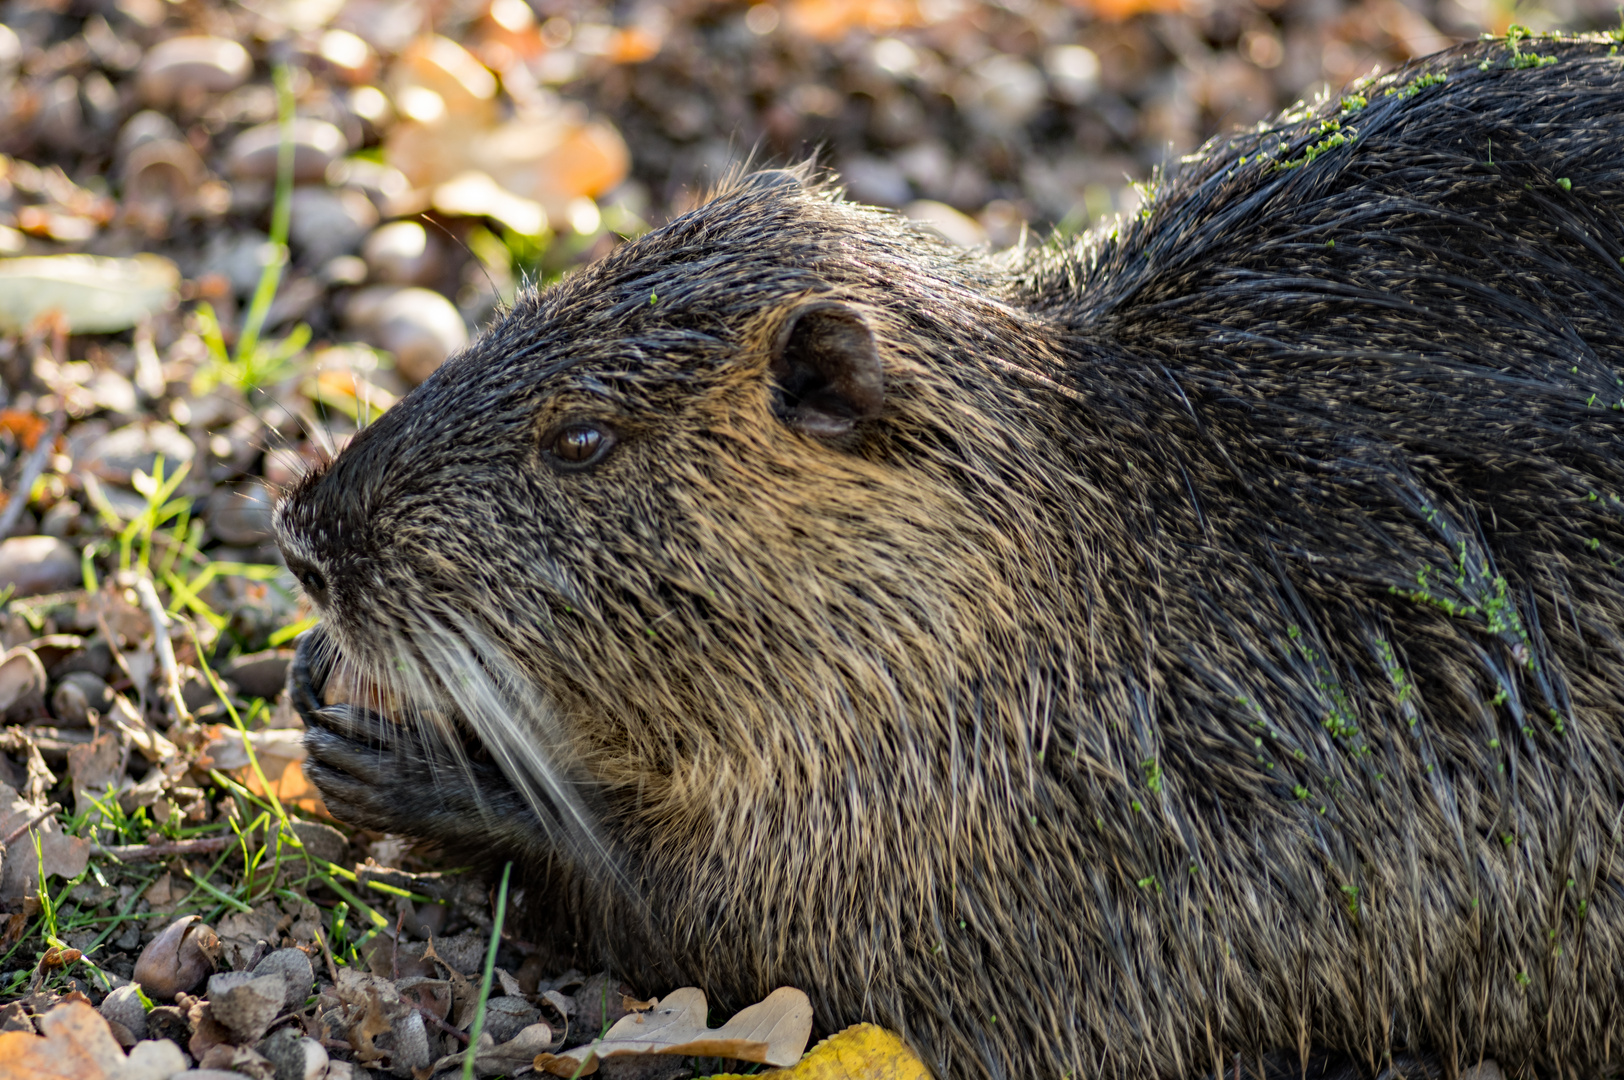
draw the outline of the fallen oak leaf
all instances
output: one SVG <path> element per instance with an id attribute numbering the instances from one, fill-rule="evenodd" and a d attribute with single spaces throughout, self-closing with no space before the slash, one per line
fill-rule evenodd
<path id="1" fill-rule="evenodd" d="M 596 1072 L 599 1059 L 631 1055 L 658 1054 L 724 1058 L 780 1066 L 792 1065 L 799 1059 L 812 1030 L 812 1009 L 805 993 L 789 986 L 777 989 L 764 1000 L 739 1012 L 727 1024 L 715 1029 L 706 1028 L 707 1004 L 703 991 L 691 987 L 673 991 L 648 1011 L 623 1016 L 599 1041 L 562 1054 L 537 1054 L 533 1067 L 557 1076 L 573 1077 Z"/>
<path id="2" fill-rule="evenodd" d="M 737 1074 L 715 1074 L 705 1080 L 932 1080 L 930 1071 L 898 1035 L 875 1024 L 857 1024 L 823 1040 L 791 1068 L 771 1070 L 748 1077 Z"/>
<path id="3" fill-rule="evenodd" d="M 123 1073 L 126 1059 L 104 1019 L 86 1001 L 72 1001 L 53 1009 L 37 1019 L 44 1036 L 22 1031 L 0 1032 L 0 1080 L 113 1080 Z"/>

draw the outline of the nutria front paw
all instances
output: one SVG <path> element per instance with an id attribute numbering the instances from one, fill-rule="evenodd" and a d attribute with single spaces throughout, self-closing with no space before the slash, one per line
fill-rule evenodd
<path id="1" fill-rule="evenodd" d="M 480 852 L 529 851 L 545 840 L 545 833 L 532 808 L 495 765 L 472 756 L 432 722 L 399 722 L 356 704 L 322 705 L 321 692 L 331 671 L 332 650 L 317 629 L 302 640 L 289 679 L 291 699 L 306 724 L 306 776 L 318 787 L 330 812 L 342 822 L 432 840 L 453 850 L 465 844 Z"/>

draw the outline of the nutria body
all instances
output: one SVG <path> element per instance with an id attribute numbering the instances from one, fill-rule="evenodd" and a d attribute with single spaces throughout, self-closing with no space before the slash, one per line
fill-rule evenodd
<path id="1" fill-rule="evenodd" d="M 326 615 L 294 676 L 318 783 L 338 817 L 518 861 L 539 879 L 569 880 L 586 943 L 657 993 L 684 979 L 734 1007 L 787 983 L 807 990 L 825 1028 L 873 1019 L 905 1033 L 941 1078 L 1170 1077 L 1230 1067 L 1237 1052 L 1337 1050 L 1372 1068 L 1403 1052 L 1596 1075 L 1624 1040 L 1624 137 L 1624 67 L 1610 41 L 1521 41 L 1454 50 L 1260 132 L 1217 143 L 1169 177 L 1147 212 L 1115 233 L 998 256 L 953 249 L 898 218 L 852 205 L 800 174 L 763 173 L 533 296 L 300 485 L 278 511 L 283 549 Z M 335 652 L 416 705 L 391 717 L 315 701 Z"/>

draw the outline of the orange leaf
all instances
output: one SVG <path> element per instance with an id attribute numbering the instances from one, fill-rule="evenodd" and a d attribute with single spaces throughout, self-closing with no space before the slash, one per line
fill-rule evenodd
<path id="1" fill-rule="evenodd" d="M 617 32 L 611 42 L 607 55 L 611 62 L 619 64 L 637 64 L 651 59 L 658 54 L 662 45 L 661 39 L 649 31 L 635 27 L 631 27 Z"/>
<path id="2" fill-rule="evenodd" d="M 1106 21 L 1120 21 L 1141 13 L 1176 13 L 1186 10 L 1186 0 L 1069 0 L 1071 6 L 1087 11 Z"/>
<path id="3" fill-rule="evenodd" d="M 0 410 L 0 427 L 11 433 L 29 452 L 35 448 L 39 438 L 49 425 L 47 419 L 34 413 L 11 409 Z"/>
<path id="4" fill-rule="evenodd" d="M 40 1017 L 39 1024 L 45 1031 L 44 1037 L 17 1031 L 0 1033 L 0 1080 L 111 1080 L 124 1072 L 125 1056 L 114 1039 L 104 1019 L 87 1002 L 73 1001 L 61 1005 Z"/>
<path id="5" fill-rule="evenodd" d="M 304 812 L 329 817 L 318 791 L 305 779 L 301 761 L 267 758 L 261 761 L 261 766 L 278 800 L 286 807 L 296 807 Z M 251 767 L 236 771 L 236 778 L 257 795 L 266 795 Z"/>

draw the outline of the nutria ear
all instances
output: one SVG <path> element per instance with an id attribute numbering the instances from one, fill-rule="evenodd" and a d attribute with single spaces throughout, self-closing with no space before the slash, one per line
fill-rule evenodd
<path id="1" fill-rule="evenodd" d="M 884 399 L 884 374 L 873 336 L 861 315 L 845 305 L 831 301 L 814 301 L 793 312 L 779 333 L 774 346 L 771 373 L 775 386 L 775 412 L 785 423 L 809 435 L 828 438 L 846 434 L 860 420 L 878 416 Z"/>

